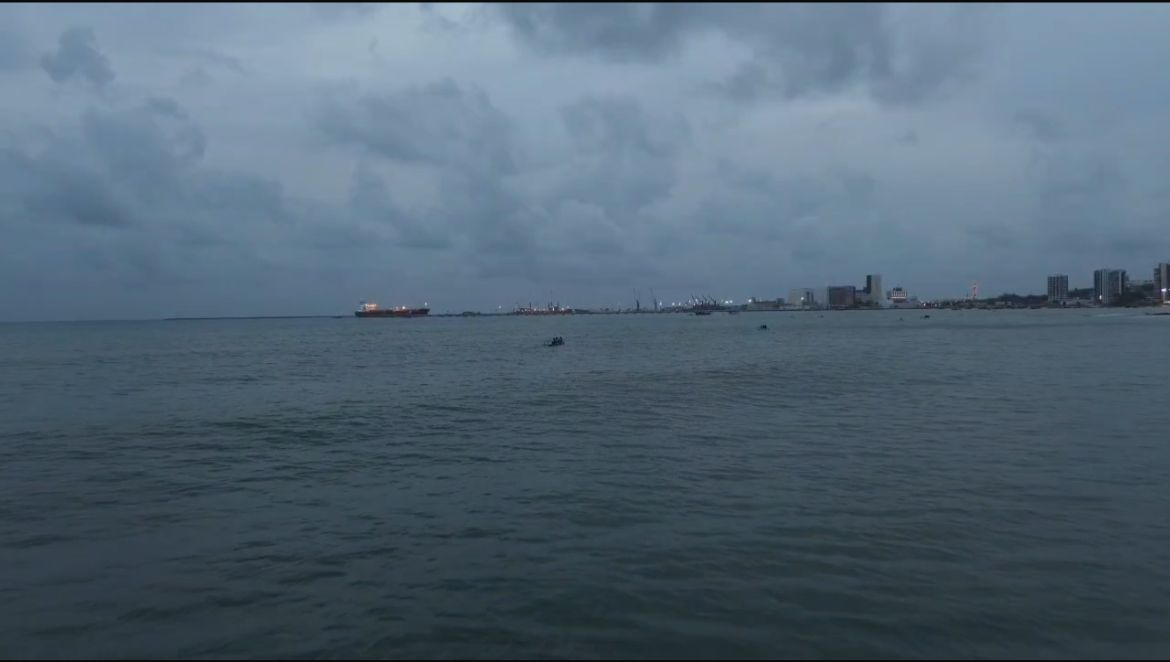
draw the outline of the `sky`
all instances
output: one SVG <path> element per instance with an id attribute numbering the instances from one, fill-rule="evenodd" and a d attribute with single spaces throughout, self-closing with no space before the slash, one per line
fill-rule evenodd
<path id="1" fill-rule="evenodd" d="M 0 321 L 227 315 L 347 314 L 365 299 L 385 305 L 429 305 L 435 312 L 486 311 L 551 300 L 578 307 L 630 306 L 635 296 L 673 301 L 699 294 L 732 299 L 785 297 L 791 288 L 863 283 L 868 272 L 923 298 L 963 296 L 976 281 L 982 294 L 1043 292 L 1048 274 L 1070 274 L 1070 287 L 1091 287 L 1094 268 L 1127 268 L 1132 278 L 1150 279 L 1155 263 L 1170 260 L 1170 77 L 1170 5 L 1110 5 L 350 4 L 276 5 L 2 5 L 0 16 Z"/>

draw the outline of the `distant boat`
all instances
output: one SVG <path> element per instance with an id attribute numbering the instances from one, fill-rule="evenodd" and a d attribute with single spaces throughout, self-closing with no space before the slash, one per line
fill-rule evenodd
<path id="1" fill-rule="evenodd" d="M 729 315 L 734 315 L 739 313 L 739 311 L 737 310 L 729 310 L 727 311 Z"/>
<path id="2" fill-rule="evenodd" d="M 707 316 L 711 315 L 711 311 L 707 310 L 695 310 L 693 315 L 700 316 Z"/>

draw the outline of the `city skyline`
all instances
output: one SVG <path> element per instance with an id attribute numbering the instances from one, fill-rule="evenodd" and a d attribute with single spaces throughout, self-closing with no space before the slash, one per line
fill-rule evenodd
<path id="1" fill-rule="evenodd" d="M 760 296 L 762 289 L 755 294 L 734 296 L 726 299 L 727 294 L 711 295 L 711 288 L 701 288 L 702 294 L 724 303 L 742 304 L 751 300 L 762 301 L 784 300 L 787 305 L 806 300 L 815 306 L 827 305 L 835 289 L 850 290 L 837 295 L 850 297 L 850 301 L 858 303 L 866 300 L 888 302 L 894 289 L 913 300 L 926 301 L 953 301 L 971 298 L 971 287 L 981 287 L 977 280 L 969 283 L 965 292 L 938 296 L 922 296 L 912 287 L 899 282 L 889 287 L 883 287 L 884 278 L 882 274 L 869 273 L 863 276 L 864 285 L 849 284 L 821 285 L 781 288 L 782 294 Z M 1102 271 L 1118 271 L 1117 286 L 1122 289 L 1127 282 L 1139 282 L 1129 276 L 1130 270 L 1125 269 L 1095 268 L 1084 284 L 1065 273 L 1047 275 L 1045 288 L 1029 288 L 996 291 L 982 288 L 978 299 L 989 299 L 1004 295 L 1045 296 L 1051 301 L 1070 300 L 1070 291 L 1095 291 L 1098 285 L 1097 274 Z M 1154 276 L 1149 282 L 1163 301 L 1170 303 L 1170 263 L 1158 263 L 1154 267 Z M 615 303 L 593 306 L 574 304 L 582 308 L 626 309 L 635 307 L 640 299 L 635 297 Z M 681 306 L 693 301 L 694 293 L 680 298 L 657 298 L 666 305 Z M 875 299 L 864 296 L 871 287 L 878 293 Z M 1159 269 L 1164 276 L 1159 281 Z M 843 283 L 847 279 L 835 279 Z M 669 292 L 670 288 L 659 289 Z M 535 300 L 529 299 L 529 306 Z M 501 305 L 498 309 L 507 308 Z"/>
<path id="2" fill-rule="evenodd" d="M 692 295 L 782 297 L 794 287 L 863 284 L 853 274 L 882 273 L 884 290 L 899 285 L 924 300 L 964 296 L 974 282 L 984 294 L 1037 291 L 1047 274 L 1069 274 L 1074 289 L 1094 270 L 1111 265 L 1148 280 L 1152 265 L 1170 257 L 1164 155 L 1170 152 L 1170 130 L 1162 120 L 1170 86 L 1158 65 L 1169 53 L 1169 6 L 925 5 L 362 5 L 0 5 L 0 88 L 5 91 L 0 138 L 0 321 L 349 312 L 362 299 L 459 311 L 554 298 L 592 307 L 630 301 L 633 287 L 675 300 Z"/>

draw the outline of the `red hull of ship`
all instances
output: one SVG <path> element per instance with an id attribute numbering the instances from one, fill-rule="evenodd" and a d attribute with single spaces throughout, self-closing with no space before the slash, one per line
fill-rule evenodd
<path id="1" fill-rule="evenodd" d="M 407 309 L 381 309 L 365 311 L 355 311 L 355 317 L 416 317 L 427 316 L 430 310 L 426 308 L 412 309 Z"/>

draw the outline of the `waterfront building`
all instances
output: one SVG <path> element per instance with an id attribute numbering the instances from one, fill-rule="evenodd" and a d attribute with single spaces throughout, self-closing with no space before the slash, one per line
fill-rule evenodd
<path id="1" fill-rule="evenodd" d="M 1126 290 L 1127 280 L 1126 271 L 1118 269 L 1099 269 L 1094 272 L 1094 300 L 1098 305 L 1109 306 L 1116 302 Z"/>
<path id="2" fill-rule="evenodd" d="M 769 311 L 780 310 L 783 305 L 784 300 L 781 298 L 771 300 L 767 300 L 751 297 L 743 308 L 747 311 Z"/>
<path id="3" fill-rule="evenodd" d="M 865 295 L 864 300 L 868 303 L 881 306 L 883 302 L 882 278 L 880 274 L 868 274 L 866 277 L 866 284 L 864 290 Z"/>
<path id="4" fill-rule="evenodd" d="M 832 286 L 828 288 L 828 305 L 832 308 L 846 308 L 853 307 L 856 302 L 856 288 L 851 285 L 847 286 Z"/>
<path id="5" fill-rule="evenodd" d="M 815 295 L 815 290 L 811 288 L 798 288 L 790 290 L 788 300 L 789 305 L 804 308 L 813 308 L 817 306 L 817 298 Z"/>
<path id="6" fill-rule="evenodd" d="M 1054 275 L 1047 278 L 1047 298 L 1049 303 L 1062 303 L 1068 299 L 1068 275 Z"/>
<path id="7" fill-rule="evenodd" d="M 1165 305 L 1170 305 L 1170 263 L 1163 262 L 1157 265 L 1154 271 L 1154 296 L 1156 300 Z"/>

